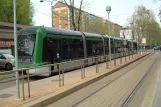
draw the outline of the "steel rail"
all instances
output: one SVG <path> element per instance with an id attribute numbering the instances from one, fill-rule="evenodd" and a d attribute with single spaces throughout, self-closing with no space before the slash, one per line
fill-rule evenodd
<path id="1" fill-rule="evenodd" d="M 127 105 L 133 96 L 140 86 L 146 77 L 150 72 L 152 68 L 158 59 L 159 58 L 156 58 L 148 69 L 144 76 L 143 76 L 139 82 L 133 90 L 129 95 L 122 105 L 121 107 L 123 107 L 127 106 Z"/>
<path id="2" fill-rule="evenodd" d="M 143 63 L 144 60 L 146 60 L 148 56 L 147 56 L 145 57 L 144 57 L 143 61 L 140 61 L 137 65 L 134 66 L 125 71 L 125 73 L 124 73 L 115 79 L 104 85 L 93 92 L 88 95 L 84 97 L 80 100 L 71 105 L 70 107 L 74 107 L 81 103 L 87 99 L 92 96 L 106 87 L 110 84 L 114 82 L 120 78 L 127 73 L 131 71 L 130 70 L 134 69 L 136 67 L 142 63 Z M 150 54 L 151 57 L 154 53 L 151 53 L 153 54 Z"/>

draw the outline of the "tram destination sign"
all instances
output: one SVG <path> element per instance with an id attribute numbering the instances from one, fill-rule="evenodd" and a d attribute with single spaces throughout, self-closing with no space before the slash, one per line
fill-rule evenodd
<path id="1" fill-rule="evenodd" d="M 127 29 L 125 30 L 120 30 L 120 37 L 126 39 L 131 40 L 132 38 L 132 31 Z"/>
<path id="2" fill-rule="evenodd" d="M 145 44 L 146 44 L 146 38 L 142 38 L 142 43 Z"/>

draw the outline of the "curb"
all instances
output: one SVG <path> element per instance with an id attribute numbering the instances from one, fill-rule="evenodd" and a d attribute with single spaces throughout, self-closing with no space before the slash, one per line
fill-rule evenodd
<path id="1" fill-rule="evenodd" d="M 140 59 L 141 59 L 146 56 L 150 54 L 151 53 L 149 53 L 145 55 L 133 60 L 129 62 L 124 64 L 124 65 L 117 67 L 112 70 L 108 72 L 92 78 L 93 79 L 83 81 L 83 83 L 81 83 L 74 85 L 73 86 L 69 88 L 64 91 L 63 90 L 59 93 L 56 94 L 54 93 L 49 94 L 45 96 L 43 96 L 47 98 L 42 98 L 31 101 L 21 105 L 18 106 L 21 107 L 43 107 L 55 102 L 75 92 L 97 81 L 98 81 L 103 78 L 111 74 L 116 72 L 121 69 L 127 66 Z"/>

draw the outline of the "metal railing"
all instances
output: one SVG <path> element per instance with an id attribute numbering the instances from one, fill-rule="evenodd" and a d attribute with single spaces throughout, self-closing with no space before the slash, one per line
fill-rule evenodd
<path id="1" fill-rule="evenodd" d="M 74 68 L 80 69 L 81 71 L 80 78 L 82 79 L 86 78 L 86 73 L 85 69 L 87 66 L 95 64 L 96 68 L 96 71 L 94 72 L 98 73 L 100 72 L 99 69 L 99 64 L 102 64 L 100 63 L 105 62 L 106 69 L 110 68 L 109 59 L 109 55 L 104 55 L 106 56 L 100 56 L 89 58 L 82 59 L 78 60 L 76 60 L 65 62 L 58 63 L 54 64 L 50 64 L 42 66 L 33 67 L 29 68 L 25 68 L 9 71 L 4 72 L 0 72 L 0 76 L 18 72 L 21 74 L 19 78 L 17 79 L 21 80 L 22 88 L 22 99 L 24 100 L 26 99 L 25 92 L 25 84 L 24 79 L 27 79 L 27 90 L 28 96 L 30 99 L 31 95 L 30 78 L 34 76 L 37 76 L 42 75 L 47 73 L 51 74 L 53 72 L 58 72 L 59 82 L 59 87 L 64 86 L 65 84 L 64 73 L 70 69 L 71 69 L 71 67 L 71 66 L 67 67 L 66 64 L 69 63 L 74 63 L 77 65 L 72 66 Z M 118 61 L 121 65 L 123 62 L 123 58 L 125 58 L 125 62 L 127 62 L 127 56 L 129 56 L 129 60 L 130 60 L 130 56 L 132 56 L 131 60 L 132 58 L 133 60 L 133 54 L 136 54 L 136 56 L 135 58 L 139 56 L 137 55 L 142 55 L 137 53 L 139 52 L 135 50 L 133 51 L 127 52 L 117 53 L 113 55 L 112 54 L 114 62 L 114 66 L 118 65 L 117 64 L 116 58 L 120 58 L 120 61 Z M 48 72 L 40 73 L 30 74 L 29 70 L 31 70 L 35 69 L 35 70 L 39 68 L 49 67 L 50 68 L 52 66 L 58 66 L 58 68 L 54 70 Z M 0 81 L 0 85 L 2 83 L 4 83 L 17 80 L 16 78 L 13 78 L 9 79 Z M 25 76 L 24 71 L 26 71 L 26 75 Z M 87 62 L 90 60 L 92 62 Z M 78 64 L 76 64 L 77 62 Z"/>

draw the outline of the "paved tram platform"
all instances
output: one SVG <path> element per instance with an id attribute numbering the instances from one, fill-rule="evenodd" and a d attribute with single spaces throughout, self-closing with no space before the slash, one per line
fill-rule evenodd
<path id="1" fill-rule="evenodd" d="M 146 55 L 147 53 L 140 56 L 137 54 L 133 55 L 133 60 L 132 58 L 132 54 L 130 57 L 131 60 L 129 60 L 129 56 L 126 57 L 127 61 L 125 63 L 125 58 L 122 58 L 122 63 L 120 63 L 120 59 L 119 57 L 116 61 L 116 66 L 114 66 L 114 62 L 112 59 L 110 67 L 107 70 L 106 67 L 106 63 L 103 63 L 99 64 L 99 71 L 100 72 L 96 73 L 96 67 L 95 65 L 88 67 L 85 68 L 85 78 L 83 79 L 81 79 L 81 69 L 75 70 L 71 72 L 68 72 L 64 74 L 64 78 L 65 82 L 63 87 L 61 83 L 61 88 L 59 85 L 59 75 L 54 76 L 43 79 L 38 80 L 30 83 L 31 98 L 28 98 L 28 88 L 26 83 L 25 86 L 25 100 L 21 99 L 22 100 L 16 100 L 16 94 L 15 96 L 16 91 L 16 87 L 15 86 L 13 87 L 7 88 L 3 90 L 0 90 L 0 105 L 5 107 L 24 106 L 24 107 L 34 105 L 37 107 L 44 106 L 48 104 L 52 101 L 55 101 L 60 99 L 60 98 L 65 96 L 80 89 L 108 75 L 113 72 L 117 71 L 117 70 L 122 68 L 133 62 L 142 57 Z M 22 94 L 21 97 L 22 99 Z"/>

